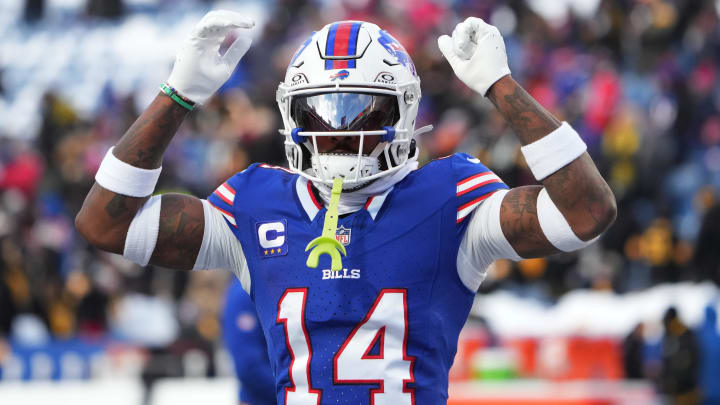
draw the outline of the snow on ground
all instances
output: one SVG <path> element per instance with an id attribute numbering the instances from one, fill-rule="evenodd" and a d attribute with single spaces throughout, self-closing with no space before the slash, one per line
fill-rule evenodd
<path id="1" fill-rule="evenodd" d="M 497 291 L 490 294 L 478 296 L 473 307 L 472 314 L 485 317 L 494 331 L 503 336 L 597 336 L 622 337 L 628 334 L 638 323 L 643 322 L 656 327 L 661 321 L 664 313 L 670 305 L 676 307 L 682 320 L 692 327 L 698 326 L 703 320 L 705 307 L 712 303 L 720 311 L 720 290 L 711 283 L 694 284 L 690 282 L 655 286 L 646 290 L 620 295 L 609 292 L 585 290 L 577 290 L 564 295 L 555 305 L 549 305 L 530 298 L 524 298 L 507 291 Z"/>

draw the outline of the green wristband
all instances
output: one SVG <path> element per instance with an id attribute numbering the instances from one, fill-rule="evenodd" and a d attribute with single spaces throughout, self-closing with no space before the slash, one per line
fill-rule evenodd
<path id="1" fill-rule="evenodd" d="M 183 107 L 190 111 L 192 111 L 195 107 L 195 103 L 188 99 L 182 96 L 171 86 L 167 83 L 162 83 L 160 86 L 160 90 L 169 97 Z"/>

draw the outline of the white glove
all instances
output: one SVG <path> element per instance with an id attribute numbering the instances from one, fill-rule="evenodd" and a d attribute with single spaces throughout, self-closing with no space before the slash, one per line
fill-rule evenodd
<path id="1" fill-rule="evenodd" d="M 497 28 L 484 22 L 481 18 L 469 17 L 463 22 L 457 25 L 452 34 L 452 38 L 446 35 L 438 37 L 438 46 L 441 52 L 449 62 L 457 77 L 469 87 L 484 96 L 492 85 L 502 77 L 511 74 L 508 65 L 505 45 L 502 37 Z"/>
<path id="2" fill-rule="evenodd" d="M 173 69 L 167 81 L 179 94 L 198 104 L 202 104 L 216 92 L 229 78 L 242 56 L 246 53 L 250 46 L 251 40 L 247 33 L 241 33 L 222 56 L 218 50 L 228 34 L 233 30 L 239 28 L 249 29 L 255 24 L 252 19 L 235 12 L 223 10 L 216 10 L 207 13 L 195 27 L 190 36 L 185 42 L 177 55 Z"/>

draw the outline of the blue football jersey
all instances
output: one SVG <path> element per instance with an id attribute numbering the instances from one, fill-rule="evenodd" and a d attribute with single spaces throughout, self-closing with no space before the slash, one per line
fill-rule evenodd
<path id="1" fill-rule="evenodd" d="M 254 305 L 238 280 L 234 280 L 227 289 L 222 316 L 222 332 L 223 340 L 233 360 L 236 376 L 240 380 L 239 401 L 250 405 L 276 405 L 274 386 L 274 379 L 268 357 L 266 343 Z"/>
<path id="2" fill-rule="evenodd" d="M 458 335 L 469 313 L 475 293 L 462 284 L 456 266 L 459 246 L 474 208 L 494 192 L 508 187 L 478 160 L 466 154 L 457 154 L 432 162 L 412 172 L 385 193 L 371 197 L 362 210 L 340 217 L 336 237 L 347 249 L 342 271 L 332 272 L 328 255 L 321 256 L 317 270 L 306 266 L 308 242 L 321 235 L 326 212 L 307 179 L 284 169 L 257 163 L 225 182 L 208 199 L 225 217 L 230 228 L 241 243 L 250 273 L 251 292 L 265 336 L 275 379 L 278 404 L 372 404 L 376 405 L 443 404 L 447 401 L 448 375 L 456 350 Z"/>

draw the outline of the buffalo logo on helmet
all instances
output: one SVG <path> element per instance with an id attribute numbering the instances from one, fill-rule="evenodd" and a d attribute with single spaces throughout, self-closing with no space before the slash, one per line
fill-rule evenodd
<path id="1" fill-rule="evenodd" d="M 343 80 L 347 78 L 349 76 L 350 72 L 346 70 L 342 70 L 330 76 L 330 80 L 333 81 L 334 81 L 337 79 Z"/>

